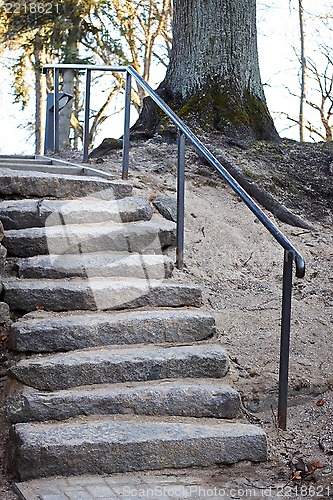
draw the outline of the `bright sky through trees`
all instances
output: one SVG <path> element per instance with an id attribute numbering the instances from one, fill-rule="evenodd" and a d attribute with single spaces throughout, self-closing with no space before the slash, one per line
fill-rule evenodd
<path id="1" fill-rule="evenodd" d="M 295 97 L 300 95 L 300 64 L 299 59 L 300 49 L 298 7 L 298 0 L 274 0 L 270 2 L 263 0 L 257 0 L 258 40 L 261 74 L 268 106 L 274 120 L 277 129 L 281 136 L 299 140 L 299 129 L 297 125 L 286 119 L 284 112 L 297 120 L 299 111 L 299 98 Z M 315 61 L 324 72 L 326 62 L 321 52 L 321 44 L 333 50 L 333 17 L 328 23 L 329 28 L 325 28 L 323 21 L 318 17 L 327 14 L 332 14 L 332 0 L 322 0 L 318 3 L 311 0 L 303 0 L 306 23 L 306 46 L 308 57 Z M 318 114 L 307 105 L 306 110 L 308 118 L 312 121 L 318 121 Z M 314 98 L 318 100 L 318 93 L 312 91 L 313 82 L 309 82 L 308 90 Z M 307 133 L 306 140 L 311 141 L 311 137 Z"/>
<path id="2" fill-rule="evenodd" d="M 299 94 L 299 63 L 295 51 L 299 51 L 299 30 L 297 9 L 299 1 L 293 0 L 274 0 L 266 4 L 265 0 L 258 0 L 258 39 L 261 74 L 269 109 L 275 121 L 276 127 L 281 136 L 298 139 L 299 133 L 297 125 L 290 129 L 292 122 L 288 121 L 282 111 L 297 119 L 299 108 L 299 100 L 290 94 Z M 23 126 L 34 120 L 34 100 L 32 95 L 31 103 L 22 113 L 20 104 L 12 104 L 13 97 L 10 93 L 11 76 L 8 69 L 1 68 L 0 72 L 2 85 L 0 91 L 0 154 L 32 154 L 34 149 L 32 132 Z M 333 48 L 333 33 L 326 30 L 324 35 L 320 29 L 317 33 L 313 31 L 308 35 L 307 43 L 312 56 L 321 64 L 320 52 L 314 53 L 314 47 L 323 42 Z M 105 137 L 121 135 L 121 129 L 117 128 L 122 121 L 116 116 L 105 122 L 97 138 L 96 143 Z M 304 0 L 304 6 L 307 17 L 329 12 L 330 0 L 323 0 L 316 5 L 312 0 Z M 316 119 L 316 115 L 309 110 L 311 118 Z M 158 79 L 164 78 L 162 72 Z M 309 134 L 306 140 L 312 140 Z M 156 83 L 156 72 L 154 81 L 150 83 Z"/>

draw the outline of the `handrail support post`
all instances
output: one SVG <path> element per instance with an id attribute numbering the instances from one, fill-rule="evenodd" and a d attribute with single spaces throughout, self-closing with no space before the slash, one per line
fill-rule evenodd
<path id="1" fill-rule="evenodd" d="M 287 409 L 288 387 L 289 362 L 290 340 L 291 305 L 292 289 L 293 256 L 285 249 L 284 256 L 283 279 L 282 306 L 281 335 L 280 354 L 279 388 L 278 407 L 278 427 L 286 431 L 287 423 Z"/>
<path id="2" fill-rule="evenodd" d="M 126 75 L 125 98 L 124 132 L 123 137 L 123 143 L 122 166 L 122 180 L 128 180 L 129 162 L 129 158 L 130 136 L 130 114 L 131 100 L 131 96 L 132 76 L 127 70 Z"/>
<path id="3" fill-rule="evenodd" d="M 53 151 L 58 154 L 60 149 L 59 140 L 59 101 L 58 97 L 59 93 L 59 86 L 60 70 L 56 68 L 54 70 L 54 126 L 54 132 Z"/>
<path id="4" fill-rule="evenodd" d="M 184 265 L 184 227 L 185 205 L 185 134 L 178 129 L 178 162 L 177 185 L 177 236 L 176 259 L 176 265 L 179 270 L 183 269 Z"/>
<path id="5" fill-rule="evenodd" d="M 91 79 L 91 70 L 86 68 L 85 91 L 84 115 L 84 125 L 83 148 L 83 162 L 88 162 L 89 156 L 89 128 L 90 106 L 90 101 Z"/>

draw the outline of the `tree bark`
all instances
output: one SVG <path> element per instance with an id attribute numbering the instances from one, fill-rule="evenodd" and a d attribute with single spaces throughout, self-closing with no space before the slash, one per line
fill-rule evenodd
<path id="1" fill-rule="evenodd" d="M 75 76 L 74 89 L 73 112 L 72 120 L 73 119 L 80 127 L 79 121 L 80 103 L 79 76 L 77 73 Z M 73 142 L 73 146 L 74 150 L 78 150 L 79 140 L 80 138 L 82 142 L 83 136 L 83 132 L 82 125 L 80 132 L 77 126 L 76 127 L 72 125 L 73 127 L 74 135 Z"/>
<path id="2" fill-rule="evenodd" d="M 66 149 L 70 147 L 70 132 L 71 116 L 73 109 L 73 104 L 71 100 L 61 111 L 59 114 L 59 141 L 60 149 Z M 63 76 L 62 91 L 71 95 L 74 95 L 74 71 L 70 70 L 65 70 Z"/>
<path id="3" fill-rule="evenodd" d="M 71 118 L 73 111 L 73 101 L 70 101 L 61 111 L 59 115 L 59 141 L 60 149 L 66 149 L 70 147 L 70 138 Z M 76 62 L 79 56 L 78 41 L 78 30 L 75 28 L 69 30 L 68 34 L 66 51 L 63 63 L 69 63 Z M 72 70 L 65 70 L 63 74 L 62 87 L 62 91 L 71 95 L 74 96 L 75 92 L 75 72 Z M 79 23 L 79 17 L 76 22 Z"/>
<path id="4" fill-rule="evenodd" d="M 305 141 L 306 128 L 305 113 L 306 99 L 307 101 L 306 94 L 307 72 L 306 45 L 305 44 L 306 37 L 305 32 L 305 22 L 304 13 L 303 0 L 299 0 L 299 18 L 300 34 L 301 56 L 300 55 L 301 63 L 301 87 L 300 106 L 299 121 L 300 139 L 300 143 Z"/>
<path id="5" fill-rule="evenodd" d="M 42 67 L 45 62 L 44 53 L 41 48 L 40 39 L 36 37 L 34 49 L 35 82 L 35 155 L 44 155 L 44 138 L 45 134 L 46 112 L 46 83 L 45 78 L 42 74 Z"/>
<path id="6" fill-rule="evenodd" d="M 173 45 L 169 64 L 165 78 L 157 91 L 162 98 L 175 109 L 182 118 L 201 129 L 217 130 L 229 136 L 244 139 L 258 139 L 277 140 L 278 136 L 271 117 L 268 111 L 260 76 L 257 46 L 256 21 L 256 0 L 174 0 L 173 37 Z M 148 97 L 145 104 L 143 111 L 132 131 L 134 134 L 151 136 L 156 131 L 161 132 L 165 126 L 163 119 Z"/>

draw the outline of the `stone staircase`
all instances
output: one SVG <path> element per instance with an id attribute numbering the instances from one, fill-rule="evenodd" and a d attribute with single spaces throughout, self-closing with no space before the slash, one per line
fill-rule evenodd
<path id="1" fill-rule="evenodd" d="M 9 368 L 10 394 L 7 399 L 7 412 L 11 427 L 8 443 L 7 463 L 11 472 L 21 481 L 56 475 L 100 474 L 141 470 L 213 465 L 217 463 L 234 463 L 242 460 L 261 461 L 266 460 L 266 436 L 261 428 L 239 421 L 240 401 L 239 394 L 223 380 L 229 369 L 228 355 L 216 338 L 215 319 L 200 309 L 202 299 L 200 287 L 178 282 L 172 278 L 173 262 L 165 253 L 175 244 L 175 224 L 153 213 L 151 204 L 143 198 L 132 198 L 132 186 L 127 182 L 110 179 L 107 175 L 94 170 L 43 159 L 6 157 L 0 159 L 0 217 L 5 229 L 3 244 L 8 250 L 7 275 L 2 278 L 4 285 L 2 298 L 20 318 L 9 327 L 10 348 L 20 353 L 20 360 Z"/>

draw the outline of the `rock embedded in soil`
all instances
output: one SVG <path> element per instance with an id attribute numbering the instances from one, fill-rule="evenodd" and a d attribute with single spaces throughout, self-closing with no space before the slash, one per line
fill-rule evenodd
<path id="1" fill-rule="evenodd" d="M 0 302 L 0 324 L 3 324 L 9 321 L 10 319 L 10 311 L 9 307 L 6 303 L 2 302 Z"/>
<path id="2" fill-rule="evenodd" d="M 7 250 L 4 246 L 0 244 L 0 272 L 3 272 L 4 270 L 5 265 L 6 261 L 7 254 Z"/>
<path id="3" fill-rule="evenodd" d="M 173 198 L 159 196 L 153 200 L 153 205 L 156 207 L 160 214 L 168 220 L 170 220 L 174 222 L 177 222 L 177 200 Z"/>

